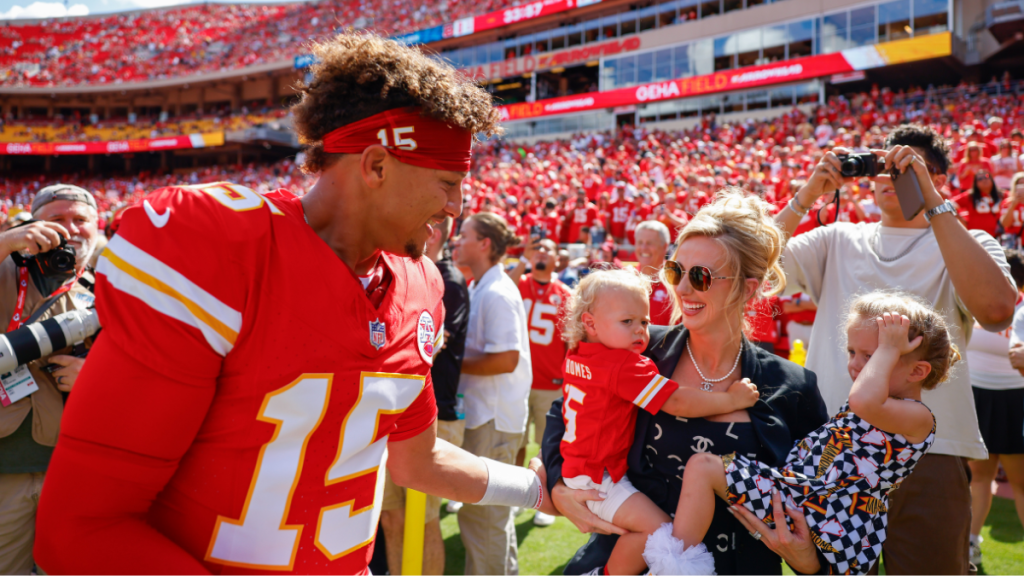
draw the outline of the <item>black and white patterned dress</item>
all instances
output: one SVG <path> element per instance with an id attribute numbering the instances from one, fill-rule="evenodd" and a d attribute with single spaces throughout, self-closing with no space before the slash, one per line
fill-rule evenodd
<path id="1" fill-rule="evenodd" d="M 886 433 L 872 426 L 853 413 L 846 403 L 831 420 L 795 444 L 782 468 L 773 468 L 742 455 L 724 457 L 730 503 L 743 505 L 773 527 L 772 489 L 777 489 L 787 504 L 804 512 L 814 541 L 834 570 L 849 574 L 865 574 L 878 560 L 886 534 L 888 494 L 908 476 L 918 461 L 930 448 L 934 440 L 934 425 L 928 437 L 918 444 L 910 444 L 902 435 Z"/>

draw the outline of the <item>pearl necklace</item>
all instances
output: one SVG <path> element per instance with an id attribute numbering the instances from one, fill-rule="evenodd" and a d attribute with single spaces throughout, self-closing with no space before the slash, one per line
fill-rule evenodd
<path id="1" fill-rule="evenodd" d="M 703 391 L 709 392 L 713 390 L 714 384 L 724 381 L 727 378 L 735 371 L 742 354 L 743 347 L 742 341 L 736 358 L 732 367 L 728 373 L 719 379 L 710 379 L 705 376 L 699 367 L 692 352 L 692 348 L 687 342 L 687 350 L 693 364 L 702 380 L 701 389 Z"/>

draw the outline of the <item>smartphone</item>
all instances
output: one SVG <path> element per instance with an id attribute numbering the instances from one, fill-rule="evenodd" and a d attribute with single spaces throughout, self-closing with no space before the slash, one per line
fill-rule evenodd
<path id="1" fill-rule="evenodd" d="M 914 219 L 924 209 L 925 205 L 922 191 L 917 176 L 913 169 L 909 167 L 905 172 L 901 173 L 894 167 L 890 172 L 890 176 L 905 220 L 909 221 Z"/>

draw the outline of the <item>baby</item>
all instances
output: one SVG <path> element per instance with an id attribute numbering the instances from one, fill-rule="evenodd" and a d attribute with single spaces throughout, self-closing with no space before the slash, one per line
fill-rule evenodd
<path id="1" fill-rule="evenodd" d="M 867 573 L 879 558 L 886 531 L 888 494 L 906 478 L 933 443 L 935 422 L 932 413 L 921 401 L 921 394 L 942 382 L 959 355 L 951 340 L 943 317 L 913 296 L 891 292 L 874 292 L 854 300 L 847 320 L 848 370 L 854 382 L 847 402 L 831 420 L 794 445 L 783 467 L 775 468 L 737 454 L 720 457 L 704 453 L 692 456 L 685 467 L 683 486 L 674 521 L 663 525 L 647 542 L 644 556 L 654 574 L 708 574 L 714 558 L 700 544 L 711 523 L 716 495 L 735 505 L 743 505 L 771 526 L 780 519 L 773 518 L 772 492 L 778 491 L 786 504 L 805 513 L 812 539 L 836 573 Z"/>
<path id="2" fill-rule="evenodd" d="M 747 380 L 735 382 L 724 392 L 709 392 L 686 388 L 660 375 L 654 363 L 641 355 L 648 343 L 650 281 L 644 277 L 629 270 L 600 270 L 588 274 L 575 289 L 563 332 L 570 351 L 564 363 L 563 414 L 566 428 L 561 444 L 563 479 L 569 488 L 581 490 L 596 489 L 607 495 L 604 501 L 588 501 L 588 507 L 600 518 L 631 532 L 619 538 L 606 568 L 608 574 L 639 574 L 646 566 L 642 555 L 648 535 L 670 520 L 667 514 L 634 488 L 626 476 L 628 451 L 633 443 L 637 406 L 655 415 L 659 410 L 680 417 L 702 417 L 736 411 L 754 405 L 759 397 L 756 387 Z"/>

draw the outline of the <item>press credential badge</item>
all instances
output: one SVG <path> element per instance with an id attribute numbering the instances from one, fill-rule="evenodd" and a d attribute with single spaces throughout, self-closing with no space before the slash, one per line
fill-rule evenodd
<path id="1" fill-rule="evenodd" d="M 29 395 L 39 390 L 39 388 L 30 371 L 27 365 L 22 365 L 13 371 L 6 374 L 0 375 L 0 405 L 4 406 L 8 406 Z"/>

